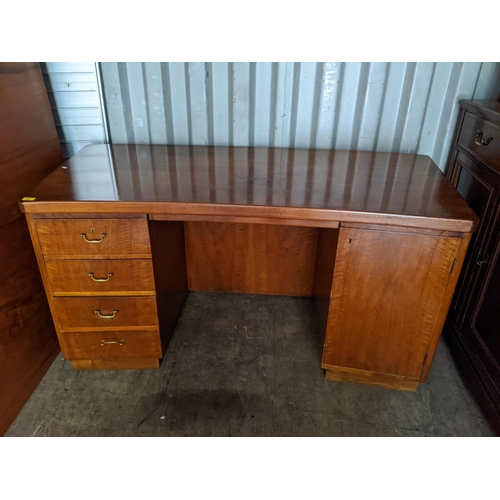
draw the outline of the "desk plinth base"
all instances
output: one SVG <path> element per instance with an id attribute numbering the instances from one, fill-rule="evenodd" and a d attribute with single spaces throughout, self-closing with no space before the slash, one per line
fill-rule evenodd
<path id="1" fill-rule="evenodd" d="M 326 371 L 325 379 L 332 381 L 345 382 L 350 382 L 367 385 L 371 385 L 385 388 L 411 392 L 415 392 L 418 386 L 419 380 L 415 378 L 389 374 L 338 366 L 323 364 L 322 366 Z"/>
<path id="2" fill-rule="evenodd" d="M 159 368 L 159 359 L 155 358 L 111 358 L 109 359 L 79 360 L 72 360 L 73 368 L 80 370 L 107 370 L 130 369 L 154 369 Z"/>

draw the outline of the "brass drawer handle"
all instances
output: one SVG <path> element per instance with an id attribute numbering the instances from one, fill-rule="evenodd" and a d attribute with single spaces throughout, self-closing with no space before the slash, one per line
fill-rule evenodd
<path id="1" fill-rule="evenodd" d="M 109 341 L 101 340 L 100 343 L 101 347 L 108 344 L 117 344 L 121 346 L 122 345 L 126 342 L 123 339 L 119 341 Z"/>
<path id="2" fill-rule="evenodd" d="M 108 278 L 96 278 L 94 277 L 92 272 L 87 275 L 90 276 L 93 281 L 98 282 L 105 282 L 109 281 L 109 280 L 113 275 L 113 273 L 109 273 L 107 277 Z"/>
<path id="3" fill-rule="evenodd" d="M 490 136 L 483 137 L 483 133 L 479 130 L 477 130 L 475 136 L 475 144 L 479 146 L 483 145 L 487 145 L 494 139 Z"/>
<path id="4" fill-rule="evenodd" d="M 119 311 L 115 309 L 111 315 L 105 315 L 101 314 L 100 310 L 95 310 L 95 315 L 96 313 L 98 317 L 104 319 L 113 319 L 116 315 L 118 312 Z"/>
<path id="5" fill-rule="evenodd" d="M 88 243 L 94 244 L 101 243 L 104 239 L 106 237 L 106 233 L 102 233 L 101 238 L 99 239 L 87 239 L 86 234 L 87 233 L 81 233 L 81 237 Z"/>

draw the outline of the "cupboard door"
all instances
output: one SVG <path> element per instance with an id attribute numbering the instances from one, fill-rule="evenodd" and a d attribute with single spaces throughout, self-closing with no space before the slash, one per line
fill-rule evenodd
<path id="1" fill-rule="evenodd" d="M 457 325 L 461 324 L 465 314 L 470 309 L 469 305 L 477 298 L 478 293 L 474 290 L 484 281 L 487 264 L 491 256 L 492 234 L 491 228 L 494 210 L 500 191 L 500 175 L 473 161 L 463 154 L 459 152 L 452 167 L 453 175 L 453 184 L 481 220 L 477 231 L 472 236 L 464 266 L 450 310 L 450 315 Z"/>
<path id="2" fill-rule="evenodd" d="M 428 349 L 436 330 L 445 295 L 460 244 L 460 238 L 365 229 L 341 228 L 339 237 L 323 356 L 323 366 L 327 365 L 408 377 L 420 378 Z"/>
<path id="3" fill-rule="evenodd" d="M 465 324 L 463 329 L 465 333 L 469 328 L 480 339 L 489 352 L 489 354 L 493 359 L 498 372 L 500 365 L 500 240 L 497 245 L 489 267 L 486 274 L 486 279 L 482 283 L 476 300 L 471 303 L 470 313 L 467 315 Z"/>

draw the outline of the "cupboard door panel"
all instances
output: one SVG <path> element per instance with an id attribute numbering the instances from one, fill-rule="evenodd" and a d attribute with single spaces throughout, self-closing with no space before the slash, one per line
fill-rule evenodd
<path id="1" fill-rule="evenodd" d="M 488 276 L 483 285 L 479 299 L 475 304 L 475 309 L 471 321 L 470 327 L 475 334 L 481 339 L 498 366 L 500 366 L 500 257 L 500 242 L 497 246 L 495 259 L 488 274 Z"/>
<path id="2" fill-rule="evenodd" d="M 486 263 L 491 255 L 491 224 L 494 208 L 500 192 L 500 176 L 470 159 L 461 153 L 459 153 L 453 165 L 453 171 L 454 183 L 458 191 L 464 198 L 480 219 L 480 223 L 478 229 L 472 236 L 463 271 L 460 278 L 450 311 L 450 315 L 457 324 L 461 324 L 468 309 L 470 310 L 471 298 L 478 296 L 476 291 L 472 290 L 484 281 L 486 265 L 477 265 L 478 261 Z"/>
<path id="3" fill-rule="evenodd" d="M 433 336 L 461 240 L 457 238 L 349 228 L 341 228 L 339 238 L 323 357 L 323 364 L 417 378 L 421 376 L 423 364 Z"/>

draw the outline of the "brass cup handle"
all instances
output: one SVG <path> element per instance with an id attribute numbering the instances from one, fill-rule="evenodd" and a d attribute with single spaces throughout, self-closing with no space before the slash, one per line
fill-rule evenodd
<path id="1" fill-rule="evenodd" d="M 102 233 L 101 238 L 99 239 L 87 239 L 86 234 L 87 233 L 81 233 L 81 235 L 80 235 L 87 243 L 96 244 L 101 243 L 104 239 L 106 237 L 106 233 Z"/>
<path id="2" fill-rule="evenodd" d="M 482 132 L 479 130 L 477 130 L 475 136 L 475 144 L 479 146 L 483 145 L 487 145 L 491 142 L 493 138 L 489 136 L 484 137 Z"/>
<path id="3" fill-rule="evenodd" d="M 105 315 L 101 314 L 100 310 L 95 310 L 95 315 L 96 313 L 98 317 L 102 319 L 113 319 L 116 315 L 118 312 L 119 311 L 115 309 L 111 315 Z"/>
<path id="4" fill-rule="evenodd" d="M 101 339 L 100 344 L 101 347 L 108 344 L 117 344 L 121 346 L 125 343 L 125 340 L 121 339 L 123 340 L 109 341 L 102 340 Z"/>
<path id="5" fill-rule="evenodd" d="M 109 273 L 107 277 L 105 278 L 96 278 L 94 277 L 92 272 L 91 271 L 88 275 L 93 281 L 98 282 L 105 282 L 109 281 L 109 280 L 113 275 L 113 273 Z"/>

